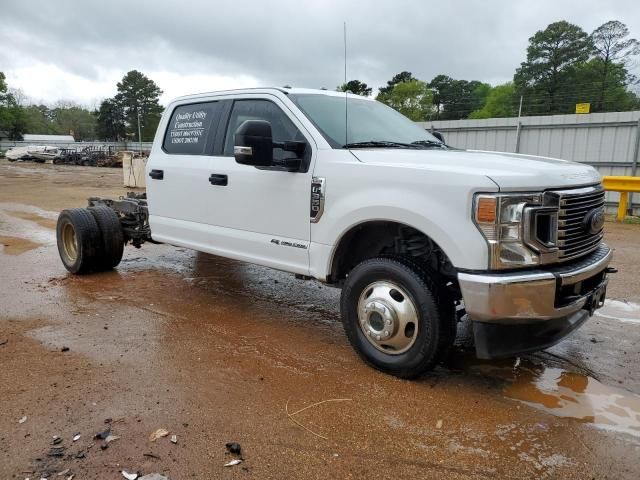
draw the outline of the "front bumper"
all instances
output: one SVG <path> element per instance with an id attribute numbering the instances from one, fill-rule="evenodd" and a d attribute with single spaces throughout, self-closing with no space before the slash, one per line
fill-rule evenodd
<path id="1" fill-rule="evenodd" d="M 588 319 L 596 308 L 600 307 L 604 301 L 607 283 L 607 269 L 612 257 L 612 251 L 603 243 L 596 251 L 578 261 L 545 269 L 505 273 L 482 273 L 460 272 L 458 277 L 466 312 L 474 324 L 474 333 L 477 353 L 480 358 L 491 358 L 540 349 L 553 345 Z"/>
<path id="2" fill-rule="evenodd" d="M 458 277 L 466 312 L 472 320 L 484 322 L 513 324 L 549 320 L 568 316 L 584 308 L 587 304 L 589 295 L 605 278 L 606 271 L 612 256 L 612 251 L 603 243 L 599 249 L 583 259 L 565 266 L 561 265 L 549 269 L 507 273 L 459 273 Z"/>

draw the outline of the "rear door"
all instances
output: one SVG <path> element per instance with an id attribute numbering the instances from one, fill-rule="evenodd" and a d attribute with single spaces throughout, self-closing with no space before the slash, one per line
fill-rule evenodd
<path id="1" fill-rule="evenodd" d="M 225 105 L 225 101 L 195 101 L 174 106 L 166 122 L 159 127 L 165 130 L 160 142 L 156 141 L 146 168 L 147 172 L 147 192 L 150 208 L 150 223 L 153 239 L 179 245 L 192 246 L 200 226 L 209 222 L 211 184 L 208 179 L 217 132 Z"/>

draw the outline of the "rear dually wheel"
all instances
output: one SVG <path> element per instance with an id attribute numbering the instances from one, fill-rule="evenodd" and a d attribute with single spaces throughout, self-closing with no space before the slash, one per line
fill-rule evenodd
<path id="1" fill-rule="evenodd" d="M 124 247 L 124 237 L 119 217 L 111 208 L 104 206 L 88 207 L 89 212 L 93 215 L 100 231 L 101 245 L 99 258 L 97 260 L 97 266 L 102 270 L 108 270 L 117 266 L 122 259 Z"/>
<path id="2" fill-rule="evenodd" d="M 98 259 L 102 250 L 100 230 L 96 221 L 88 209 L 76 208 L 64 210 L 59 214 L 56 230 L 58 252 L 63 264 L 68 271 L 75 274 L 82 274 L 96 269 L 98 265 Z"/>

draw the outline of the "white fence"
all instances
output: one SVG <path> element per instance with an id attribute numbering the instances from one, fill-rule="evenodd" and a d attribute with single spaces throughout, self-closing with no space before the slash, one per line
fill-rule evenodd
<path id="1" fill-rule="evenodd" d="M 136 142 L 58 142 L 54 141 L 44 142 L 34 142 L 16 141 L 2 140 L 0 143 L 0 151 L 4 151 L 16 146 L 41 145 L 49 145 L 64 148 L 70 148 L 79 149 L 87 147 L 98 148 L 96 149 L 111 147 L 115 150 L 131 150 L 135 151 L 142 150 L 150 150 L 153 142 L 144 142 L 140 143 Z"/>
<path id="2" fill-rule="evenodd" d="M 640 111 L 572 115 L 539 116 L 512 118 L 419 122 L 424 129 L 441 131 L 447 144 L 459 148 L 511 152 L 560 158 L 593 165 L 602 175 L 636 175 L 638 171 L 640 140 Z M 609 206 L 617 205 L 618 193 L 608 191 L 607 198 Z M 640 203 L 634 203 L 634 213 L 640 212 Z"/>

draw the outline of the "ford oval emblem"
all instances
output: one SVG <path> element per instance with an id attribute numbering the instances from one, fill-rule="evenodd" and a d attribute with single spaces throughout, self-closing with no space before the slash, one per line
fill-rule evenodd
<path id="1" fill-rule="evenodd" d="M 599 208 L 589 211 L 585 217 L 584 222 L 584 227 L 585 231 L 592 235 L 597 234 L 604 227 L 605 219 L 604 208 Z"/>

